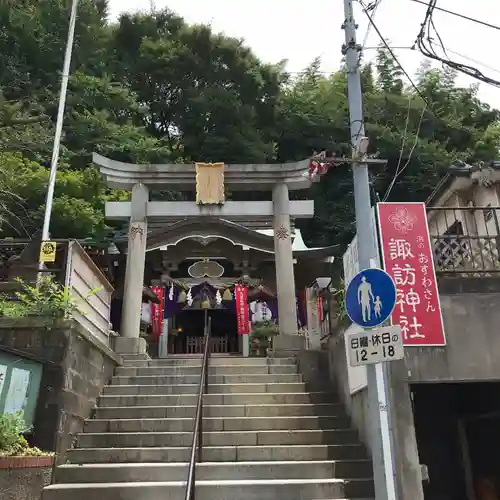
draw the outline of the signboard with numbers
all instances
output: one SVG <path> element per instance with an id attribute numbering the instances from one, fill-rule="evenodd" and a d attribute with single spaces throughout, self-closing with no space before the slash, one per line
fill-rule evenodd
<path id="1" fill-rule="evenodd" d="M 397 326 L 389 326 L 371 330 L 367 330 L 362 333 L 352 334 L 347 337 L 350 366 L 358 366 L 404 359 L 404 349 L 401 334 L 401 329 Z"/>
<path id="2" fill-rule="evenodd" d="M 391 319 L 392 325 L 400 325 L 404 346 L 442 346 L 446 344 L 433 258 L 433 253 L 430 240 L 425 205 L 424 203 L 379 203 L 377 207 L 381 249 L 384 268 L 393 279 L 397 288 L 397 300 Z"/>

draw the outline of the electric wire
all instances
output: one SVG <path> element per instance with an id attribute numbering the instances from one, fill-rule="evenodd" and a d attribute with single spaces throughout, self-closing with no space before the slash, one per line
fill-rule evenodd
<path id="1" fill-rule="evenodd" d="M 486 75 L 478 69 L 472 66 L 454 61 L 449 58 L 447 51 L 433 21 L 433 15 L 436 8 L 437 10 L 437 0 L 431 0 L 428 4 L 424 2 L 427 7 L 426 13 L 416 40 L 414 46 L 417 46 L 421 53 L 425 56 L 478 80 L 493 86 L 500 88 L 500 80 L 496 80 Z M 432 33 L 437 37 L 446 57 L 446 59 L 438 55 L 434 47 L 434 43 L 432 37 Z"/>
<path id="2" fill-rule="evenodd" d="M 361 60 L 364 51 L 367 43 L 368 42 L 368 38 L 371 31 L 372 25 L 373 24 L 369 23 L 364 37 L 361 49 L 359 53 L 359 60 Z M 378 7 L 379 7 L 382 1 L 383 0 L 374 0 L 367 6 L 367 10 L 371 12 L 372 12 L 372 17 L 375 19 Z"/>
<path id="3" fill-rule="evenodd" d="M 401 170 L 397 170 L 385 194 L 384 193 L 383 201 L 387 200 L 397 180 L 409 165 L 411 161 L 414 152 L 418 144 L 419 140 L 419 136 L 425 113 L 426 108 L 424 105 L 420 118 L 415 135 L 415 139 L 412 147 L 409 153 L 407 160 L 405 164 Z M 403 151 L 401 149 L 401 154 Z"/>
<path id="4" fill-rule="evenodd" d="M 431 106 L 428 100 L 423 94 L 401 64 L 392 49 L 376 24 L 373 18 L 367 10 L 362 0 L 358 0 L 365 14 L 377 33 L 381 41 L 390 54 L 396 64 L 404 74 L 419 97 L 423 100 L 424 104 L 420 117 L 415 136 L 415 140 L 404 166 L 400 169 L 401 160 L 404 153 L 404 147 L 406 142 L 407 128 L 411 111 L 411 95 L 410 97 L 404 135 L 397 167 L 392 180 L 383 198 L 383 202 L 387 200 L 397 179 L 410 164 L 413 154 L 418 144 L 420 131 L 425 115 L 428 110 L 441 122 L 440 118 Z"/>
<path id="5" fill-rule="evenodd" d="M 382 43 L 393 59 L 395 63 L 403 73 L 416 93 L 418 94 L 425 104 L 427 109 L 440 121 L 442 120 L 440 118 L 433 108 L 425 95 L 421 91 L 415 83 L 409 74 L 401 64 L 398 58 L 376 24 L 373 18 L 367 10 L 365 5 L 362 0 L 358 0 L 361 6 L 363 11 L 379 37 Z"/>
<path id="6" fill-rule="evenodd" d="M 487 22 L 473 18 L 463 14 L 436 6 L 434 6 L 435 9 L 446 13 L 451 15 L 456 16 L 469 21 L 488 27 L 496 30 L 500 30 L 500 26 L 491 24 Z M 429 7 L 433 3 L 428 3 L 421 0 L 412 0 L 412 1 Z"/>

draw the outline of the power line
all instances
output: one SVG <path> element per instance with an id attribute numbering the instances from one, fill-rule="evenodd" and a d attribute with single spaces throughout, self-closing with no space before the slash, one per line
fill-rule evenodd
<path id="1" fill-rule="evenodd" d="M 382 1 L 383 0 L 375 0 L 367 6 L 367 10 L 373 12 L 372 17 L 375 18 L 377 11 L 377 10 L 380 5 Z M 362 46 L 361 50 L 359 54 L 359 58 L 361 61 L 362 53 L 366 46 L 370 32 L 372 27 L 372 23 L 369 23 L 364 37 Z"/>
<path id="2" fill-rule="evenodd" d="M 463 63 L 459 63 L 451 60 L 447 55 L 446 50 L 433 21 L 433 15 L 436 8 L 437 0 L 431 0 L 427 5 L 426 13 L 416 40 L 415 44 L 423 55 L 434 60 L 438 61 L 447 66 L 478 80 L 496 87 L 500 87 L 500 81 L 492 78 L 486 75 L 476 68 Z M 433 42 L 431 36 L 431 30 L 435 33 L 447 58 L 445 59 L 437 54 L 433 46 Z"/>
<path id="3" fill-rule="evenodd" d="M 469 21 L 500 31 L 500 26 L 494 25 L 487 22 L 470 17 L 463 14 L 445 9 L 440 7 L 434 6 L 433 8 L 440 11 L 447 13 L 451 15 L 456 16 Z M 433 4 L 432 0 L 430 4 L 421 0 L 412 0 L 412 1 L 429 7 Z"/>
<path id="4" fill-rule="evenodd" d="M 359 0 L 360 5 L 362 6 L 363 10 L 369 21 L 377 33 L 381 41 L 397 65 L 403 73 L 415 91 L 420 97 L 424 102 L 426 106 L 439 121 L 440 119 L 437 113 L 433 109 L 425 95 L 423 94 L 408 73 L 401 64 L 399 60 L 376 24 L 373 18 L 366 9 L 366 7 L 362 1 L 363 0 Z"/>
<path id="5" fill-rule="evenodd" d="M 488 69 L 493 72 L 500 73 L 500 69 L 495 68 L 486 64 L 483 62 L 470 57 L 446 47 L 446 51 L 476 64 Z M 409 47 L 410 49 L 415 50 L 413 47 Z M 430 44 L 434 43 L 431 39 Z"/>
<path id="6" fill-rule="evenodd" d="M 418 144 L 419 140 L 419 135 L 423 121 L 424 115 L 426 110 L 425 106 L 422 111 L 415 135 L 415 139 L 412 147 L 410 151 L 406 162 L 404 166 L 399 171 L 399 161 L 398 163 L 398 167 L 392 180 L 383 198 L 383 202 L 387 200 L 389 196 L 391 191 L 395 184 L 397 180 L 409 165 L 412 158 L 414 152 Z M 401 159 L 403 153 L 403 149 L 401 149 L 400 158 Z"/>

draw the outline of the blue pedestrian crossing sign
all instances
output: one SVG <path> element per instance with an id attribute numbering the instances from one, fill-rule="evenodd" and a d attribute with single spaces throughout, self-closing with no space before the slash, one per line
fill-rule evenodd
<path id="1" fill-rule="evenodd" d="M 359 272 L 351 281 L 347 287 L 345 300 L 346 312 L 352 322 L 362 327 L 369 328 L 373 328 L 382 324 L 390 317 L 396 303 L 396 287 L 393 280 L 390 275 L 381 269 L 375 268 L 370 268 Z"/>

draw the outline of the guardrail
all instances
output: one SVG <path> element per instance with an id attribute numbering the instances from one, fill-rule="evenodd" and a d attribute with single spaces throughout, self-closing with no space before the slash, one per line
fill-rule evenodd
<path id="1" fill-rule="evenodd" d="M 203 402 L 204 396 L 208 391 L 208 363 L 211 351 L 210 346 L 211 324 L 211 318 L 209 318 L 206 310 L 205 315 L 204 349 L 201 372 L 196 413 L 193 433 L 193 437 L 186 489 L 185 500 L 195 500 L 196 467 L 196 463 L 202 461 L 203 437 Z"/>

